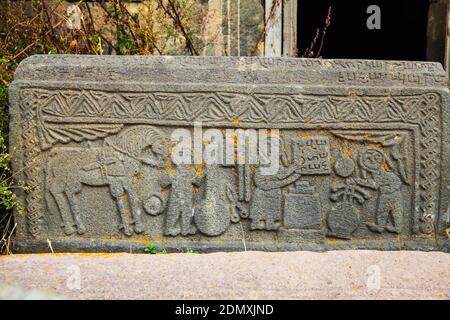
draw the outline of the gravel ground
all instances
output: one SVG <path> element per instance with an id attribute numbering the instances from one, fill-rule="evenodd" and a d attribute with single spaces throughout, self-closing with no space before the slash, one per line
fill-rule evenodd
<path id="1" fill-rule="evenodd" d="M 249 252 L 199 254 L 186 253 L 149 255 L 145 254 L 40 254 L 0 256 L 0 282 L 3 286 L 0 297 L 7 298 L 13 297 L 11 286 L 32 290 L 28 298 L 36 297 L 36 291 L 50 297 L 59 296 L 75 299 L 446 299 L 450 299 L 450 254 L 438 252 L 424 252 L 402 251 L 397 252 L 365 251 L 331 251 L 326 253 L 303 252 L 283 252 L 277 253 Z"/>

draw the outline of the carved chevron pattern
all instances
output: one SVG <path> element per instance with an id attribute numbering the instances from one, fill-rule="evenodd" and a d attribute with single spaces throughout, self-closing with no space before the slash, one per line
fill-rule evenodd
<path id="1" fill-rule="evenodd" d="M 113 93 L 93 91 L 84 91 L 70 92 L 45 90 L 40 101 L 42 115 L 51 118 L 78 118 L 141 119 L 184 121 L 231 121 L 238 118 L 240 122 L 280 122 L 284 123 L 299 122 L 317 123 L 340 122 L 398 122 L 417 123 L 421 120 L 420 111 L 423 105 L 438 99 L 438 95 L 433 93 L 418 95 L 392 97 L 360 96 L 313 96 L 278 94 L 251 94 L 216 92 L 178 93 L 157 92 L 145 93 Z"/>

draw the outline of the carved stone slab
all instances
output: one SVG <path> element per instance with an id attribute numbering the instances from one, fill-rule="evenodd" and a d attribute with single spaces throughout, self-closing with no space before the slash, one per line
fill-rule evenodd
<path id="1" fill-rule="evenodd" d="M 86 56 L 32 56 L 20 64 L 10 89 L 11 115 L 10 143 L 16 180 L 26 182 L 28 188 L 16 190 L 26 212 L 14 214 L 17 226 L 14 244 L 16 251 L 49 251 L 48 239 L 54 251 L 139 251 L 150 241 L 170 251 L 187 247 L 202 251 L 233 250 L 317 250 L 364 248 L 392 250 L 396 249 L 449 250 L 449 242 L 445 233 L 449 225 L 449 148 L 448 132 L 449 96 L 445 72 L 438 63 L 386 61 L 296 59 L 288 58 Z"/>

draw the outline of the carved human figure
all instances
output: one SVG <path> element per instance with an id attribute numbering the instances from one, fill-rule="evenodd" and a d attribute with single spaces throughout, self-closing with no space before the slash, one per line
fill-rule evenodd
<path id="1" fill-rule="evenodd" d="M 280 227 L 281 223 L 283 204 L 282 205 L 283 197 L 282 188 L 291 184 L 300 178 L 299 170 L 298 166 L 293 165 L 287 168 L 281 167 L 278 173 L 274 175 L 262 175 L 258 167 L 254 175 L 255 187 L 256 185 L 250 208 L 250 218 L 252 221 L 250 227 L 251 230 L 276 230 Z"/>
<path id="2" fill-rule="evenodd" d="M 212 165 L 204 165 L 202 173 L 204 177 L 202 185 L 202 198 L 199 202 L 199 207 L 196 211 L 194 217 L 196 228 L 202 233 L 209 236 L 216 236 L 225 232 L 230 224 L 232 219 L 230 212 L 232 205 L 227 195 L 228 184 L 224 182 L 227 181 L 227 177 L 225 173 L 225 169 L 219 165 L 210 164 Z"/>
<path id="3" fill-rule="evenodd" d="M 296 157 L 286 151 L 286 141 L 280 136 L 279 141 L 281 146 L 278 150 L 274 149 L 279 156 L 279 168 L 275 174 L 263 174 L 263 170 L 265 166 L 270 166 L 275 159 L 271 159 L 263 152 L 259 167 L 255 167 L 255 172 L 253 176 L 255 187 L 251 200 L 249 212 L 249 217 L 252 221 L 250 225 L 250 230 L 277 230 L 281 225 L 283 209 L 283 193 L 282 188 L 291 185 L 301 177 L 301 172 L 304 159 L 300 157 Z M 276 149 L 278 145 L 276 142 L 274 146 Z M 270 154 L 272 155 L 272 149 Z"/>
<path id="4" fill-rule="evenodd" d="M 390 232 L 400 234 L 402 229 L 403 207 L 403 199 L 401 190 L 402 182 L 400 178 L 394 173 L 390 171 L 384 166 L 385 162 L 385 156 L 383 152 L 376 148 L 367 147 L 360 152 L 359 157 L 359 162 L 361 167 L 363 179 L 357 179 L 358 184 L 371 188 L 378 191 L 378 199 L 376 213 L 376 219 L 375 223 L 368 223 L 367 226 L 371 231 L 380 233 L 384 230 Z M 390 216 L 392 224 L 388 224 Z"/>
<path id="5" fill-rule="evenodd" d="M 200 186 L 201 179 L 191 165 L 181 164 L 175 166 L 172 174 L 164 176 L 161 181 L 161 185 L 164 187 L 171 186 L 166 215 L 164 236 L 176 236 L 180 234 L 184 236 L 195 234 L 197 231 L 193 223 L 194 200 L 193 200 L 194 186 Z"/>

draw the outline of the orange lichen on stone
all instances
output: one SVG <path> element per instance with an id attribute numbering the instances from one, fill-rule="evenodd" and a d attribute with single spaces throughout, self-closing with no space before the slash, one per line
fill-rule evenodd
<path id="1" fill-rule="evenodd" d="M 83 257 L 103 258 L 111 258 L 115 257 L 119 255 L 123 255 L 127 253 L 78 253 L 78 256 Z"/>
<path id="2" fill-rule="evenodd" d="M 194 166 L 196 173 L 198 177 L 201 177 L 203 173 L 203 170 L 205 163 L 203 159 L 202 162 L 200 165 L 196 166 Z"/>
<path id="3" fill-rule="evenodd" d="M 139 237 L 137 238 L 133 238 L 132 242 L 138 244 L 147 244 L 153 241 L 149 238 L 143 237 Z"/>
<path id="4" fill-rule="evenodd" d="M 352 153 L 351 151 L 347 149 L 343 149 L 342 151 L 342 155 L 346 157 L 351 158 L 353 154 Z"/>
<path id="5" fill-rule="evenodd" d="M 174 173 L 174 169 L 172 167 L 172 161 L 173 149 L 173 145 L 170 145 L 169 148 L 169 156 L 166 162 L 166 165 L 165 170 L 162 170 L 163 174 L 168 174 L 172 175 Z"/>
<path id="6" fill-rule="evenodd" d="M 147 239 L 147 243 L 150 242 L 155 242 L 160 243 L 164 242 L 164 239 L 160 238 L 149 238 Z"/>
<path id="7" fill-rule="evenodd" d="M 168 174 L 172 174 L 174 173 L 174 169 L 172 167 L 172 163 L 169 159 L 166 164 L 166 169 L 162 171 L 164 172 L 162 173 Z"/>
<path id="8" fill-rule="evenodd" d="M 138 173 L 134 175 L 133 175 L 132 179 L 132 183 L 134 184 L 138 182 L 138 181 L 143 179 L 144 177 L 144 173 L 142 172 L 140 172 Z"/>
<path id="9" fill-rule="evenodd" d="M 237 126 L 238 125 L 240 124 L 240 120 L 236 118 L 234 119 L 233 120 L 233 124 Z"/>
<path id="10" fill-rule="evenodd" d="M 300 133 L 300 136 L 303 138 L 310 138 L 311 136 L 311 134 L 305 133 Z"/>
<path id="11" fill-rule="evenodd" d="M 238 146 L 238 137 L 235 131 L 233 134 L 233 146 L 234 144 L 233 152 L 234 150 L 233 155 L 233 161 L 237 161 L 238 155 L 237 144 Z"/>
<path id="12" fill-rule="evenodd" d="M 389 167 L 387 163 L 386 162 L 382 164 L 384 165 L 381 166 L 381 170 L 384 172 L 388 172 L 389 171 Z"/>
<path id="13" fill-rule="evenodd" d="M 162 173 L 167 174 L 173 174 L 174 172 L 174 171 L 172 167 L 172 151 L 171 149 L 169 159 L 167 159 L 166 163 L 166 167 L 163 171 L 162 169 Z"/>
<path id="14" fill-rule="evenodd" d="M 236 133 L 234 133 L 233 136 L 233 142 L 234 146 L 237 146 L 238 144 L 238 137 Z"/>
<path id="15" fill-rule="evenodd" d="M 51 255 L 58 256 L 62 256 L 65 254 L 63 253 L 56 253 L 58 252 L 54 253 Z M 66 254 L 67 254 L 67 253 L 66 252 Z"/>
<path id="16" fill-rule="evenodd" d="M 118 240 L 115 236 L 111 236 L 109 237 L 105 237 L 100 240 L 104 243 L 110 241 L 116 241 Z"/>

